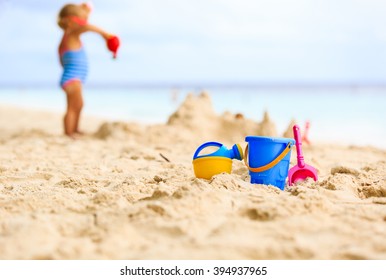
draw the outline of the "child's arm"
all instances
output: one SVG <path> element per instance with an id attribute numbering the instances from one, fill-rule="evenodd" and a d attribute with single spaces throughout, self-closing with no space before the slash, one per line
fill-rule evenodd
<path id="1" fill-rule="evenodd" d="M 108 33 L 100 28 L 98 27 L 87 23 L 87 24 L 80 26 L 77 30 L 77 32 L 79 35 L 86 32 L 94 32 L 100 34 L 103 38 L 107 40 L 108 39 L 113 35 L 109 33 Z"/>

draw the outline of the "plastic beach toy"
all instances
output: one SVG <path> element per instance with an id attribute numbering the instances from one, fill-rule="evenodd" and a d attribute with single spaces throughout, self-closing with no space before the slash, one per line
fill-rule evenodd
<path id="1" fill-rule="evenodd" d="M 112 35 L 106 40 L 107 48 L 113 53 L 113 57 L 114 59 L 116 58 L 118 49 L 120 45 L 120 41 L 118 37 L 119 36 Z"/>
<path id="2" fill-rule="evenodd" d="M 199 147 L 194 154 L 193 159 L 193 166 L 195 175 L 197 178 L 210 179 L 215 175 L 225 172 L 227 173 L 231 173 L 232 165 L 232 159 L 243 160 L 243 153 L 241 147 L 237 144 L 233 145 L 231 149 L 229 149 L 221 143 L 215 142 L 206 142 Z M 208 147 L 219 147 L 216 151 L 212 153 L 203 155 L 199 155 L 201 151 Z"/>
<path id="3" fill-rule="evenodd" d="M 287 138 L 277 138 L 257 136 L 247 136 L 245 140 L 249 143 L 246 147 L 244 155 L 244 161 L 249 171 L 251 183 L 255 184 L 274 185 L 282 190 L 284 189 L 288 173 L 291 151 L 292 147 L 295 142 L 293 139 Z"/>
<path id="4" fill-rule="evenodd" d="M 296 142 L 297 158 L 297 165 L 293 167 L 289 170 L 288 179 L 289 184 L 290 186 L 294 184 L 296 182 L 302 181 L 309 177 L 313 179 L 316 182 L 318 178 L 317 174 L 317 170 L 313 167 L 309 165 L 305 164 L 305 163 L 302 151 L 302 144 L 301 140 L 300 129 L 298 125 L 294 125 L 293 128 L 294 137 Z"/>
<path id="5" fill-rule="evenodd" d="M 193 157 L 194 159 L 199 158 L 216 156 L 221 157 L 226 157 L 230 159 L 235 159 L 242 160 L 243 156 L 243 153 L 241 148 L 239 144 L 237 144 L 233 145 L 231 149 L 229 149 L 225 146 L 222 144 L 218 142 L 207 142 L 203 144 L 196 150 L 196 151 Z M 200 152 L 207 147 L 219 147 L 215 152 L 208 154 L 203 155 L 199 155 Z"/>

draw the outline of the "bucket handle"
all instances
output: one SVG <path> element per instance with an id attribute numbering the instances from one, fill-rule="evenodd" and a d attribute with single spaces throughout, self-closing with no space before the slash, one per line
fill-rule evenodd
<path id="1" fill-rule="evenodd" d="M 245 164 L 250 171 L 255 172 L 263 172 L 273 167 L 279 163 L 288 153 L 291 149 L 292 148 L 292 144 L 293 143 L 289 142 L 286 147 L 274 160 L 267 164 L 263 166 L 254 168 L 249 166 L 248 159 L 248 143 L 245 149 L 244 160 Z"/>

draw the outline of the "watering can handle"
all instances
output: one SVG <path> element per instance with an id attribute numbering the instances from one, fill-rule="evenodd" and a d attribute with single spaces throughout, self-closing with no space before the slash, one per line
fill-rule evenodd
<path id="1" fill-rule="evenodd" d="M 205 148 L 211 146 L 220 147 L 224 145 L 218 142 L 207 142 L 198 147 L 193 157 L 193 159 L 196 159 L 199 153 Z"/>
<path id="2" fill-rule="evenodd" d="M 288 153 L 291 149 L 292 148 L 292 144 L 293 143 L 289 142 L 286 147 L 274 160 L 267 164 L 263 166 L 254 168 L 249 166 L 248 159 L 248 145 L 246 146 L 244 156 L 244 160 L 245 164 L 250 171 L 255 172 L 262 172 L 268 170 L 273 167 L 281 161 Z"/>

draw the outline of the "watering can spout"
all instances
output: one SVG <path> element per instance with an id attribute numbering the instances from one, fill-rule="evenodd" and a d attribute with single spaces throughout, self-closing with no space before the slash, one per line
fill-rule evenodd
<path id="1" fill-rule="evenodd" d="M 243 153 L 241 148 L 239 144 L 234 144 L 232 147 L 231 151 L 230 149 L 230 153 L 231 159 L 233 159 L 242 160 L 243 158 Z"/>
<path id="2" fill-rule="evenodd" d="M 225 158 L 241 160 L 243 159 L 243 154 L 241 146 L 238 144 L 234 144 L 231 149 L 229 149 L 224 145 L 220 143 L 216 142 L 207 142 L 200 146 L 197 150 L 193 157 L 194 159 L 198 157 L 214 157 L 212 156 L 221 157 L 225 157 Z M 200 151 L 207 147 L 218 147 L 218 148 L 215 152 L 208 154 L 199 156 Z"/>
<path id="3" fill-rule="evenodd" d="M 212 156 L 218 156 L 225 157 L 231 159 L 243 160 L 243 153 L 241 148 L 239 144 L 234 144 L 231 149 L 228 149 L 227 147 L 223 145 L 215 152 L 209 155 Z"/>

